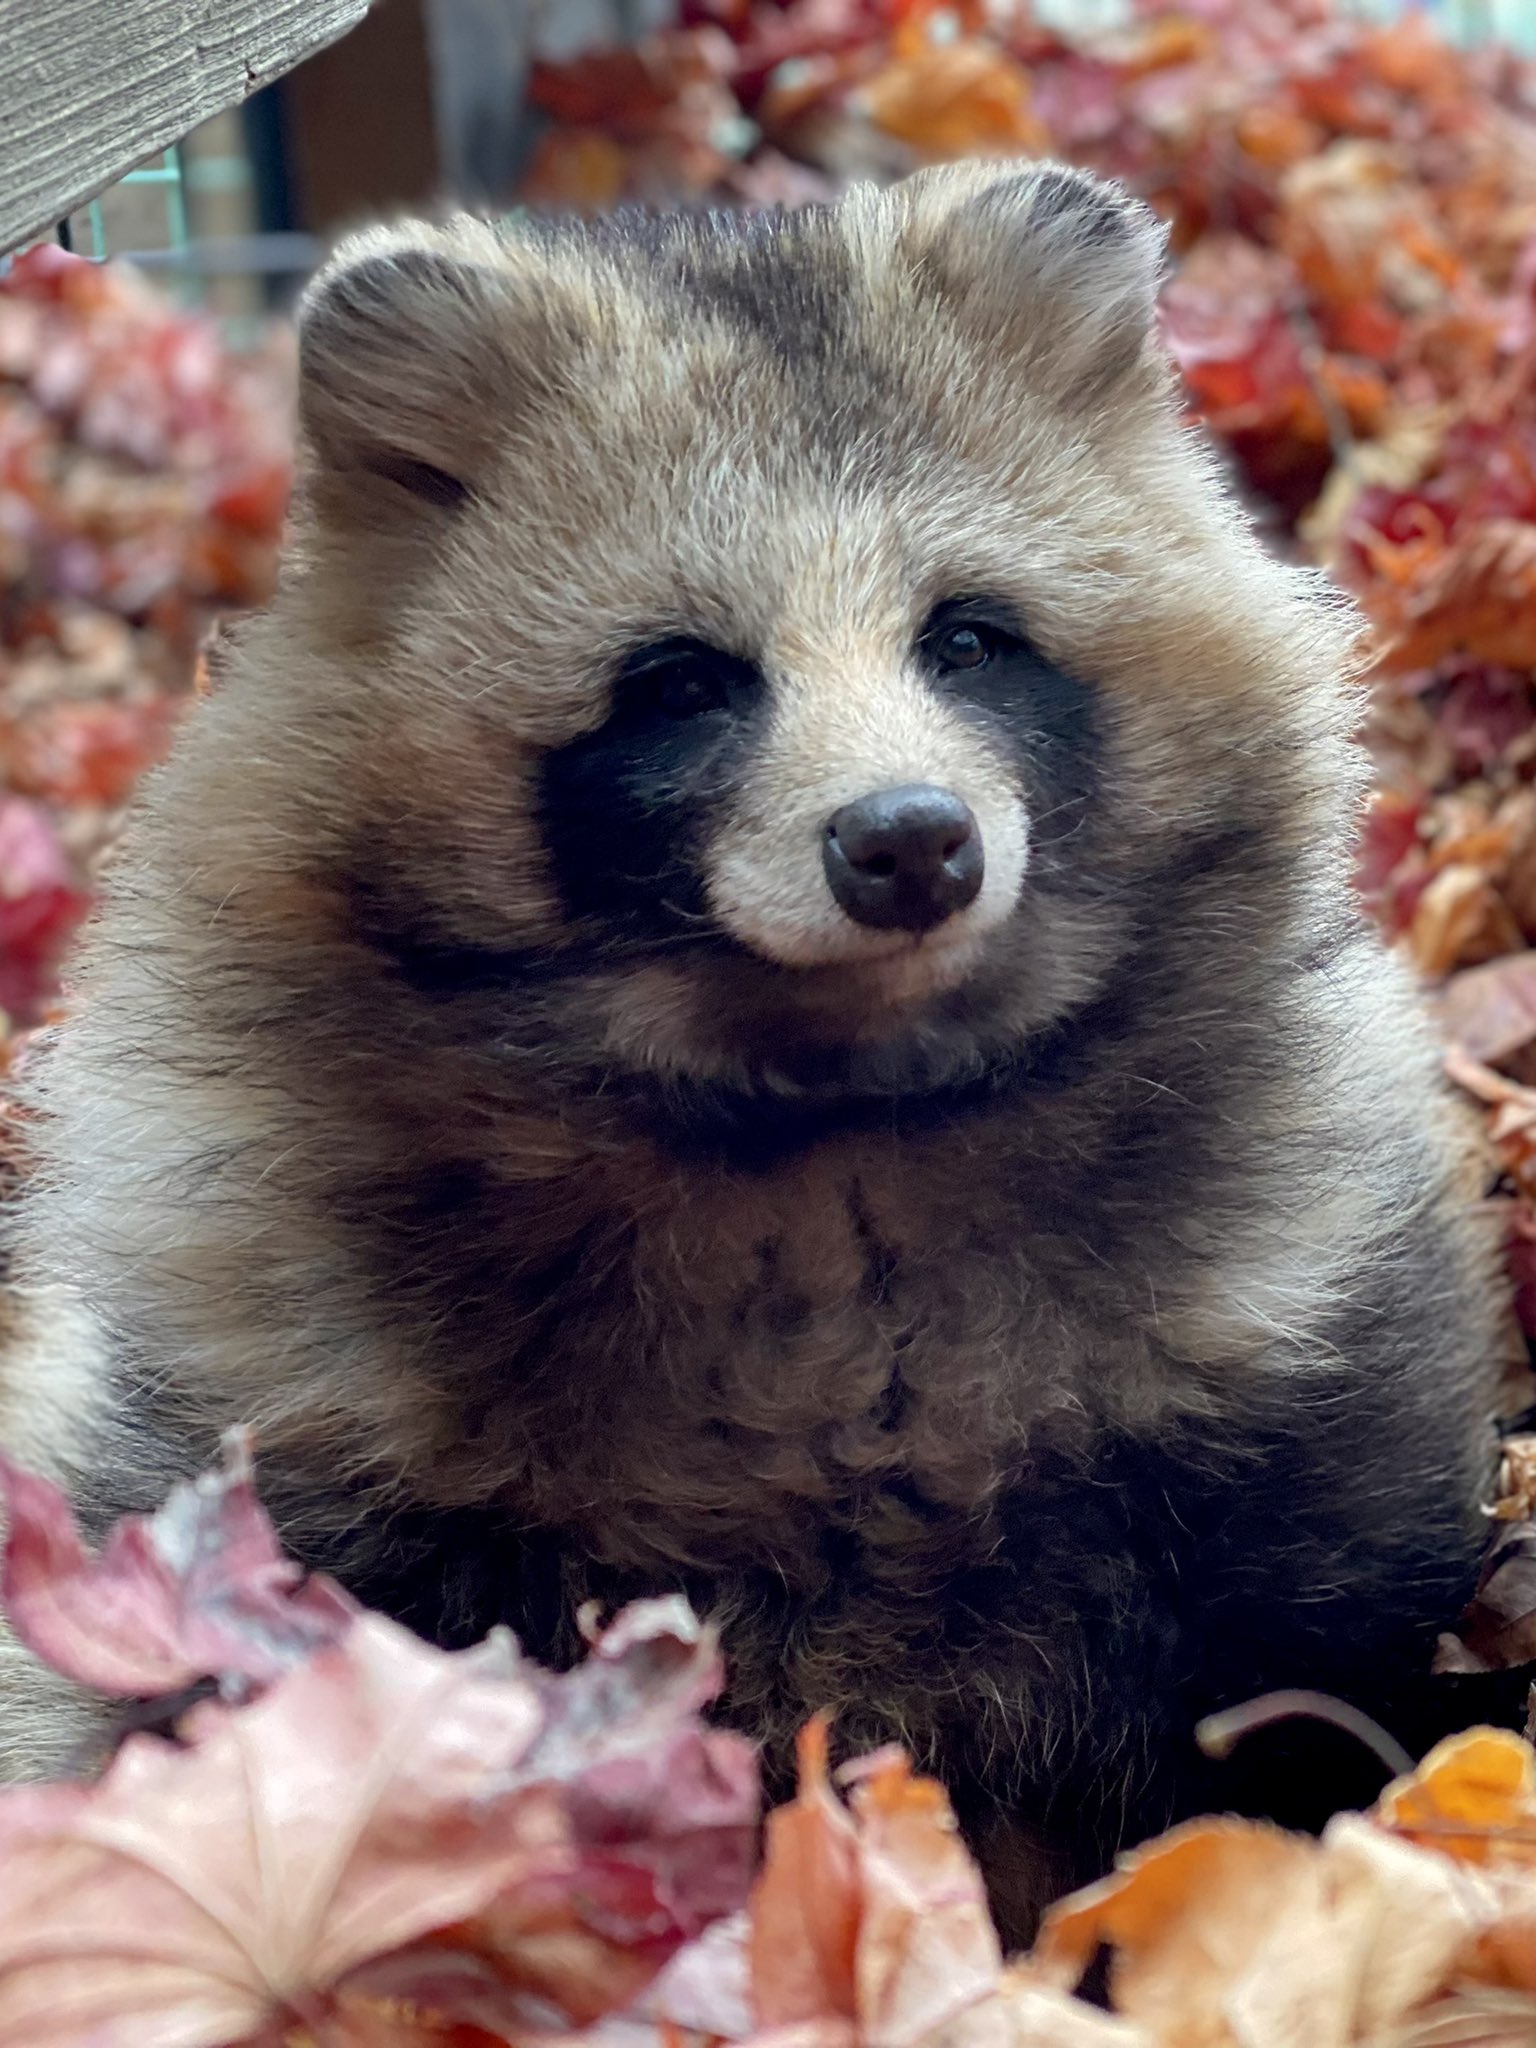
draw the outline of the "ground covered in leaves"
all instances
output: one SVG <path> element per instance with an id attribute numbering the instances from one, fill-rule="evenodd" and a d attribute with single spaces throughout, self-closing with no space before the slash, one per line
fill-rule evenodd
<path id="1" fill-rule="evenodd" d="M 256 1499 L 245 1445 L 233 1440 L 224 1470 L 178 1488 L 156 1516 L 121 1523 L 98 1560 L 85 1553 L 57 1490 L 0 1459 L 8 1519 L 4 1601 L 23 1639 L 58 1671 L 111 1695 L 158 1696 L 213 1677 L 219 1691 L 182 1718 L 179 1743 L 133 1734 L 99 1783 L 0 1789 L 0 2036 L 9 2048 L 538 2048 L 725 2048 L 1404 2048 L 1536 2042 L 1536 1752 L 1517 1735 L 1478 1729 L 1441 1745 L 1362 1814 L 1339 1816 L 1318 1841 L 1232 1818 L 1191 1823 L 1125 1857 L 1113 1875 L 1052 1908 L 1030 1954 L 1005 1960 L 943 1791 L 894 1752 L 875 1753 L 829 1778 L 824 1725 L 804 1730 L 798 1798 L 762 1819 L 752 1747 L 700 1719 L 723 1677 L 717 1643 L 678 1598 L 638 1603 L 590 1634 L 587 1661 L 559 1677 L 531 1665 L 503 1633 L 461 1654 L 434 1649 L 284 1560 Z M 1078 1993 L 1090 1971 L 1106 1989 L 1094 2003 Z"/>
<path id="2" fill-rule="evenodd" d="M 82 262 L 49 245 L 22 254 L 0 278 L 0 1046 L 41 1020 L 53 1000 L 60 954 L 89 903 L 96 872 L 139 777 L 162 755 L 178 715 L 197 687 L 199 641 L 217 611 L 261 601 L 270 592 L 292 461 L 285 338 L 257 357 L 233 358 L 210 322 L 178 312 L 125 269 Z"/>
<path id="3" fill-rule="evenodd" d="M 819 1729 L 806 1731 L 801 1795 L 760 1832 L 752 1759 L 697 1718 L 719 1680 L 715 1645 L 674 1603 L 631 1609 L 567 1678 L 536 1672 L 504 1640 L 450 1658 L 295 1573 L 277 1553 L 240 1458 L 89 1560 L 48 1488 L 11 1472 L 6 1604 L 44 1660 L 110 1694 L 159 1695 L 212 1676 L 221 1694 L 192 1712 L 181 1748 L 137 1736 L 99 1787 L 0 1792 L 0 2041 L 27 2048 L 461 2048 L 584 2034 L 614 2048 L 748 2040 L 781 2048 L 1324 2048 L 1536 2043 L 1536 1753 L 1516 1735 L 1471 1731 L 1314 1842 L 1235 1820 L 1197 1823 L 1135 1852 L 1113 1876 L 1055 1910 L 1031 1956 L 1006 1965 L 941 1794 L 887 1755 L 830 1784 Z M 1321 0 L 1147 0 L 1113 36 L 1065 39 L 1004 0 L 684 0 L 681 27 L 634 50 L 539 70 L 533 91 L 547 118 L 526 197 L 596 209 L 623 199 L 786 204 L 957 153 L 1054 153 L 1123 177 L 1172 218 L 1177 261 L 1162 320 L 1189 392 L 1277 546 L 1329 565 L 1370 622 L 1360 722 L 1379 776 L 1359 855 L 1363 895 L 1430 984 L 1454 1079 L 1485 1116 L 1520 1322 L 1536 1334 L 1536 77 L 1497 49 L 1458 56 L 1413 19 L 1384 29 L 1337 21 Z M 289 471 L 286 361 L 233 359 L 207 324 L 158 302 L 131 278 L 37 250 L 0 282 L 0 1042 L 14 1046 L 53 1006 L 58 965 L 132 790 L 197 692 L 199 639 L 213 616 L 267 592 Z M 1453 1671 L 1522 1665 L 1536 1652 L 1536 1445 L 1514 1439 L 1483 1593 L 1440 1659 Z"/>

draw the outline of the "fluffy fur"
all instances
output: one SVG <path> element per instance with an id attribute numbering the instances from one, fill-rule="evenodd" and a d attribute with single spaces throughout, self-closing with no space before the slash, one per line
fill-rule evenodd
<path id="1" fill-rule="evenodd" d="M 17 1323 L 0 1380 L 0 1437 L 69 1481 L 91 1522 L 152 1503 L 239 1418 L 257 1427 L 266 1491 L 296 1551 L 446 1642 L 508 1618 L 539 1655 L 568 1654 L 577 1605 L 678 1584 L 725 1623 L 733 1716 L 763 1736 L 775 1771 L 806 1712 L 832 1706 L 850 1743 L 900 1735 L 950 1779 L 1014 1933 L 1051 1889 L 1230 1779 L 1202 1780 L 1189 1731 L 1198 1712 L 1283 1682 L 1323 1685 L 1414 1727 L 1433 1638 L 1469 1590 L 1491 1464 L 1495 1288 L 1413 995 L 1352 902 L 1348 848 L 1360 794 L 1346 615 L 1257 545 L 1177 411 L 1151 324 L 1162 241 L 1139 206 L 1064 170 L 972 165 L 780 219 L 396 228 L 348 244 L 310 293 L 301 335 L 307 470 L 287 578 L 144 800 L 80 968 L 76 1015 L 42 1066 L 39 1174 L 12 1227 Z M 856 926 L 836 908 L 820 868 L 826 818 L 870 790 L 939 782 L 971 806 L 987 853 L 977 901 L 923 938 Z M 58 1765 L 80 1729 L 13 1651 L 0 1704 L 0 1752 L 13 1775 Z"/>

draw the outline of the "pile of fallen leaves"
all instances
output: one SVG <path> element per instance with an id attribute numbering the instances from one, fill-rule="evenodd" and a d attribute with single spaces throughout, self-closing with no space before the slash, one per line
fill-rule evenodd
<path id="1" fill-rule="evenodd" d="M 218 1692 L 185 1711 L 174 1737 L 133 1733 L 97 1783 L 0 1788 L 0 2041 L 22 2048 L 547 2048 L 557 2039 L 628 2048 L 1347 2048 L 1536 2042 L 1536 1752 L 1520 1737 L 1484 1728 L 1442 1744 L 1366 1813 L 1338 1817 L 1319 1841 L 1234 1819 L 1193 1822 L 1126 1856 L 1113 1876 L 1052 1908 L 1031 1954 L 1006 1961 L 943 1791 L 886 1750 L 829 1777 L 823 1724 L 804 1730 L 798 1799 L 762 1818 L 751 1747 L 700 1719 L 721 1684 L 717 1643 L 677 1598 L 638 1603 L 590 1634 L 587 1661 L 557 1677 L 529 1663 L 505 1633 L 458 1654 L 432 1648 L 282 1557 L 236 1440 L 223 1471 L 177 1489 L 155 1517 L 126 1520 L 93 1559 L 52 1485 L 0 1462 L 9 1519 L 3 1590 L 16 1629 L 46 1663 L 107 1695 L 159 1698 L 214 1679 Z M 1090 1969 L 1104 1988 L 1099 2005 L 1078 1994 Z"/>
<path id="2" fill-rule="evenodd" d="M 282 363 L 231 357 L 210 321 L 179 312 L 124 268 L 91 264 L 44 245 L 19 256 L 0 278 L 0 1056 L 13 1030 L 36 1023 L 53 994 L 59 954 L 89 902 L 93 873 L 140 774 L 164 752 L 176 714 L 194 686 L 198 640 L 217 609 L 260 601 L 270 589 L 291 461 Z"/>
<path id="3" fill-rule="evenodd" d="M 1341 16 L 1324 0 L 1138 0 L 1128 25 L 1101 35 L 1056 33 L 1015 0 L 684 0 L 678 27 L 639 46 L 538 69 L 532 92 L 548 121 L 526 183 L 529 200 L 595 209 L 628 199 L 762 205 L 828 197 L 849 182 L 960 155 L 1059 155 L 1123 179 L 1171 219 L 1177 268 L 1164 297 L 1163 325 L 1195 409 L 1223 444 L 1276 543 L 1323 560 L 1356 595 L 1370 618 L 1373 689 L 1365 727 L 1380 779 L 1362 850 L 1361 885 L 1387 932 L 1438 986 L 1457 1076 L 1486 1107 L 1499 1159 L 1522 1322 L 1536 1336 L 1536 957 L 1536 549 L 1536 70 L 1497 47 L 1452 51 L 1416 12 L 1384 27 Z"/>

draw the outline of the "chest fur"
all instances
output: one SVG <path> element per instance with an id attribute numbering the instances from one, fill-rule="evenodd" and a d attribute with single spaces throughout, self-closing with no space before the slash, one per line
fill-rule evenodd
<path id="1" fill-rule="evenodd" d="M 570 1528 L 592 1552 L 622 1564 L 732 1562 L 796 1574 L 819 1570 L 829 1528 L 864 1530 L 929 1512 L 980 1526 L 1043 1433 L 1057 1446 L 1088 1438 L 1098 1423 L 1145 1419 L 1206 1395 L 1157 1355 L 1150 1297 L 1138 1303 L 1069 1226 L 1058 1227 L 996 1170 L 892 1150 L 827 1152 L 765 1177 L 679 1171 L 592 1225 L 551 1285 L 547 1270 L 526 1278 L 530 1306 L 511 1355 L 465 1381 L 453 1439 L 434 1461 L 429 1484 L 450 1501 L 503 1497 L 542 1523 Z"/>

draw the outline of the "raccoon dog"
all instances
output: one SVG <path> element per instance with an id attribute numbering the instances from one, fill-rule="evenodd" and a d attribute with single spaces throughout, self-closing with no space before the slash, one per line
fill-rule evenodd
<path id="1" fill-rule="evenodd" d="M 301 326 L 305 480 L 286 583 L 148 793 L 81 965 L 78 1012 L 41 1068 L 38 1178 L 17 1212 L 0 1437 L 68 1482 L 95 1527 L 207 1462 L 232 1420 L 255 1424 L 265 1490 L 291 1546 L 374 1603 L 449 1643 L 507 1619 L 539 1655 L 568 1654 L 578 1606 L 678 1586 L 724 1625 L 732 1717 L 761 1736 L 773 1771 L 806 1713 L 829 1706 L 850 1746 L 898 1735 L 950 1783 L 1013 1933 L 1051 1890 L 1228 1780 L 1201 1781 L 1189 1732 L 1200 1711 L 1284 1683 L 1324 1687 L 1406 1724 L 1434 1639 L 1469 1591 L 1491 1465 L 1495 1290 L 1413 993 L 1352 902 L 1348 850 L 1362 784 L 1346 665 L 1352 622 L 1254 541 L 1180 414 L 1152 321 L 1162 238 L 1139 204 L 1065 169 L 968 165 L 785 218 L 405 227 L 354 239 L 310 291 Z M 81 1725 L 13 1649 L 1 1684 L 0 1743 L 11 1774 L 59 1766 Z"/>

